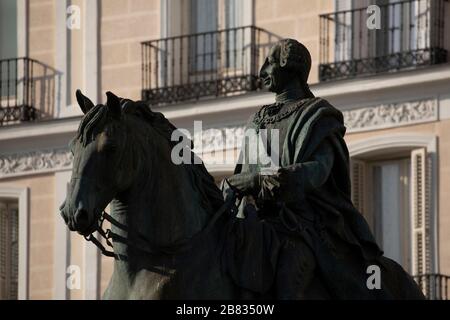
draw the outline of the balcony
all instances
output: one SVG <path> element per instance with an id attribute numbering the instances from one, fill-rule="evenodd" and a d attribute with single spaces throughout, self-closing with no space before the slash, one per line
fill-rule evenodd
<path id="1" fill-rule="evenodd" d="M 142 43 L 142 99 L 148 101 L 153 105 L 160 105 L 241 94 L 251 91 L 259 90 L 261 86 L 258 75 L 260 68 L 271 45 L 279 38 L 264 30 L 253 26 L 242 27 L 159 39 Z"/>
<path id="2" fill-rule="evenodd" d="M 373 12 L 368 13 L 367 8 L 347 10 L 320 15 L 320 56 L 319 77 L 320 81 L 352 78 L 363 75 L 369 75 L 428 66 L 447 62 L 447 52 L 444 45 L 444 34 L 445 26 L 444 15 L 449 5 L 448 0 L 408 0 L 379 5 L 380 29 L 373 28 Z"/>
<path id="3" fill-rule="evenodd" d="M 449 300 L 449 292 L 450 276 L 443 275 L 439 274 L 425 274 L 419 275 L 413 277 L 414 279 L 422 290 L 427 298 L 431 300 Z"/>
<path id="4" fill-rule="evenodd" d="M 0 126 L 24 122 L 32 121 L 37 119 L 50 117 L 53 113 L 56 86 L 58 73 L 50 67 L 36 60 L 24 57 L 26 58 L 13 58 L 0 60 Z"/>

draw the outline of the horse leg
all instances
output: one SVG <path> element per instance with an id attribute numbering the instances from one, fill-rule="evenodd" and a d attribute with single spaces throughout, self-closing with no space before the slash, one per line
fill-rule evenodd
<path id="1" fill-rule="evenodd" d="M 115 261 L 114 264 L 114 270 L 108 285 L 102 297 L 103 300 L 117 300 L 128 299 L 129 291 L 129 280 L 126 271 L 126 267 L 123 262 Z"/>

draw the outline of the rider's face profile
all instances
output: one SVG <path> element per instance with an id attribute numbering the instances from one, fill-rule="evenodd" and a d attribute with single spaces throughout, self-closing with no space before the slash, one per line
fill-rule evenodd
<path id="1" fill-rule="evenodd" d="M 276 45 L 271 48 L 269 53 L 262 67 L 259 74 L 265 88 L 272 92 L 279 92 L 282 88 L 281 82 L 282 76 L 283 71 L 279 63 L 279 59 L 280 49 L 279 45 Z"/>
<path id="2" fill-rule="evenodd" d="M 281 48 L 278 43 L 271 48 L 267 57 L 262 67 L 261 67 L 259 75 L 263 84 L 265 88 L 274 93 L 279 94 L 283 92 L 292 80 L 293 76 L 293 70 L 286 66 L 282 67 L 280 64 L 280 56 Z"/>

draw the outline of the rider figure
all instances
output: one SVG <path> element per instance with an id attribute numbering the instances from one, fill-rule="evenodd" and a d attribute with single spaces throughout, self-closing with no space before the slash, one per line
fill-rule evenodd
<path id="1" fill-rule="evenodd" d="M 259 149 L 252 146 L 248 139 L 244 139 L 240 156 L 233 175 L 224 184 L 224 193 L 230 195 L 235 193 L 244 198 L 240 210 L 245 213 L 246 206 L 252 206 L 261 220 L 266 222 L 275 230 L 280 242 L 273 289 L 277 299 L 298 299 L 322 297 L 325 291 L 327 296 L 345 296 L 346 286 L 361 286 L 364 282 L 366 269 L 354 266 L 367 265 L 383 254 L 376 244 L 366 222 L 350 201 L 349 156 L 343 137 L 345 133 L 342 113 L 322 99 L 314 97 L 307 84 L 312 59 L 306 47 L 294 39 L 285 39 L 273 46 L 260 71 L 260 77 L 267 89 L 276 94 L 274 104 L 263 106 L 248 122 L 246 130 L 254 130 L 257 135 L 264 129 L 278 131 L 279 141 L 279 169 L 270 174 L 265 173 L 267 165 L 260 162 L 250 163 L 252 152 Z M 345 258 L 349 261 L 357 260 L 363 263 L 353 263 L 347 266 L 340 261 Z M 349 279 L 347 273 L 351 270 L 353 279 Z M 271 134 L 267 132 L 266 139 L 270 140 Z M 363 287 L 360 294 L 366 294 Z M 354 255 L 355 249 L 360 254 Z"/>

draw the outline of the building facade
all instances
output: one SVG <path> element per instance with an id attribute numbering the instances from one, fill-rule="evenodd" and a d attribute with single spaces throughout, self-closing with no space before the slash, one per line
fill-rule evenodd
<path id="1" fill-rule="evenodd" d="M 79 88 L 95 103 L 104 103 L 106 90 L 134 100 L 147 99 L 154 111 L 160 111 L 178 127 L 193 130 L 195 121 L 202 121 L 202 130 L 195 138 L 197 149 L 210 173 L 219 181 L 233 172 L 239 146 L 226 140 L 231 136 L 240 141 L 248 118 L 262 106 L 274 102 L 274 95 L 261 89 L 258 71 L 271 45 L 281 38 L 296 38 L 310 50 L 313 62 L 309 82 L 313 93 L 328 100 L 343 112 L 347 129 L 346 139 L 351 157 L 352 201 L 366 218 L 385 254 L 397 261 L 416 278 L 426 294 L 433 299 L 448 298 L 450 266 L 450 163 L 450 3 L 445 0 L 317 0 L 0 0 L 0 299 L 99 299 L 105 289 L 113 269 L 112 259 L 101 256 L 97 248 L 77 234 L 69 232 L 59 214 L 59 206 L 64 201 L 71 172 L 72 157 L 67 144 L 76 133 L 81 117 L 74 91 Z"/>

